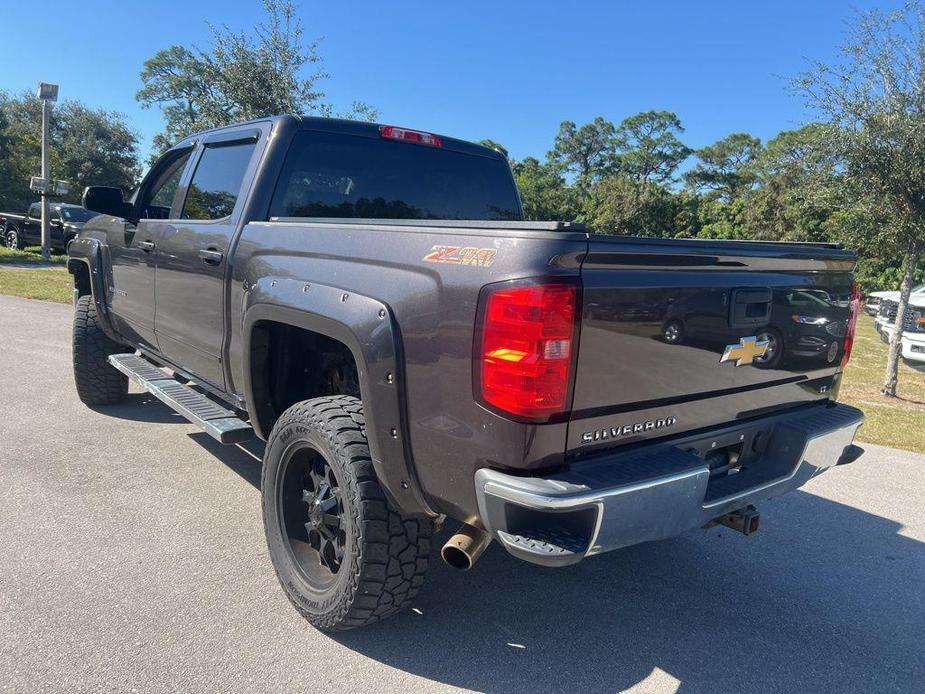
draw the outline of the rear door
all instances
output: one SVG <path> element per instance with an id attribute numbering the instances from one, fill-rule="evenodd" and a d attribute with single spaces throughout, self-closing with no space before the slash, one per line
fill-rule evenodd
<path id="1" fill-rule="evenodd" d="M 62 243 L 63 239 L 63 222 L 60 207 L 51 207 L 49 210 L 49 225 L 50 243 L 57 245 Z"/>
<path id="2" fill-rule="evenodd" d="M 178 219 L 162 234 L 158 244 L 155 329 L 162 354 L 194 375 L 218 387 L 225 386 L 221 356 L 224 333 L 224 289 L 230 246 L 244 202 L 242 191 L 248 190 L 258 160 L 257 147 L 268 126 L 247 125 L 241 128 L 228 129 L 208 137 L 198 146 L 192 174 L 181 193 L 182 203 Z"/>
<path id="3" fill-rule="evenodd" d="M 573 450 L 596 445 L 622 444 L 720 424 L 831 396 L 835 389 L 849 313 L 854 255 L 831 247 L 602 237 L 591 236 L 588 255 L 582 267 L 583 307 L 569 446 Z"/>
<path id="4" fill-rule="evenodd" d="M 33 203 L 29 207 L 21 229 L 21 234 L 24 245 L 37 245 L 41 243 L 41 203 Z"/>

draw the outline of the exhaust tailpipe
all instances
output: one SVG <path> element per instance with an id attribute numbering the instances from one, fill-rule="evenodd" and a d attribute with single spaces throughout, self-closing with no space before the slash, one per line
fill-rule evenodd
<path id="1" fill-rule="evenodd" d="M 459 531 L 450 538 L 442 548 L 441 555 L 444 561 L 451 566 L 461 571 L 469 570 L 475 563 L 490 543 L 492 539 L 491 534 L 464 523 Z"/>

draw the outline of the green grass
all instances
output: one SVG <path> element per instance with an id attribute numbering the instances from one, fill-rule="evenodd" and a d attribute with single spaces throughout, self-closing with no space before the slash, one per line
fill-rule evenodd
<path id="1" fill-rule="evenodd" d="M 31 265 L 64 265 L 66 261 L 66 255 L 52 255 L 49 260 L 44 259 L 40 253 L 40 248 L 28 248 L 23 251 L 16 251 L 8 249 L 4 246 L 0 246 L 0 265 L 13 264 L 18 265 L 26 264 Z"/>
<path id="2" fill-rule="evenodd" d="M 859 317 L 857 337 L 850 362 L 845 373 L 840 393 L 840 399 L 865 411 L 866 421 L 858 436 L 859 441 L 894 447 L 919 452 L 925 452 L 925 374 L 901 364 L 897 398 L 887 398 L 880 395 L 887 359 L 887 347 L 875 332 L 871 318 L 865 314 Z M 6 263 L 21 263 L 21 256 L 32 257 L 28 262 L 42 263 L 41 257 L 34 254 L 8 251 L 0 248 L 0 294 L 66 303 L 72 302 L 72 282 L 70 276 L 63 267 L 27 269 L 1 266 Z M 64 258 L 59 256 L 51 264 L 61 265 Z"/>
<path id="3" fill-rule="evenodd" d="M 925 452 L 925 373 L 914 370 L 904 363 L 900 364 L 897 398 L 888 398 L 880 395 L 886 367 L 888 346 L 880 340 L 873 326 L 873 319 L 865 314 L 859 317 L 857 335 L 850 362 L 845 372 L 839 396 L 841 400 L 865 411 L 866 420 L 858 435 L 859 441 L 883 445 L 918 452 Z"/>
<path id="4" fill-rule="evenodd" d="M 0 266 L 0 294 L 65 303 L 71 303 L 73 286 L 72 278 L 64 268 L 33 269 L 4 267 Z"/>

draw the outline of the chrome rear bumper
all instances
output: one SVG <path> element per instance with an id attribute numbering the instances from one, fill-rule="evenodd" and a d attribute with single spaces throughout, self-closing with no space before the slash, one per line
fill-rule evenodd
<path id="1" fill-rule="evenodd" d="M 716 517 L 798 488 L 826 468 L 857 458 L 857 449 L 851 447 L 856 431 L 863 422 L 863 412 L 841 404 L 810 408 L 748 424 L 754 432 L 756 426 L 770 438 L 762 453 L 736 474 L 711 479 L 709 465 L 703 458 L 690 452 L 687 439 L 622 454 L 614 454 L 573 466 L 573 470 L 547 478 L 519 477 L 485 468 L 476 473 L 475 484 L 482 523 L 512 555 L 541 565 L 566 565 L 591 555 L 642 542 L 667 538 L 703 525 Z M 726 428 L 723 433 L 736 432 L 736 428 Z"/>

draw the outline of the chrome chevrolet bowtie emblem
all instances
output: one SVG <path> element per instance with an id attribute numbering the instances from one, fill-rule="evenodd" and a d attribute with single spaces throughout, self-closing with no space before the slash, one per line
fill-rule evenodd
<path id="1" fill-rule="evenodd" d="M 751 364 L 755 358 L 763 356 L 766 352 L 770 341 L 764 340 L 759 342 L 755 336 L 740 338 L 739 343 L 726 346 L 719 363 L 736 360 L 735 366 L 739 366 Z"/>

